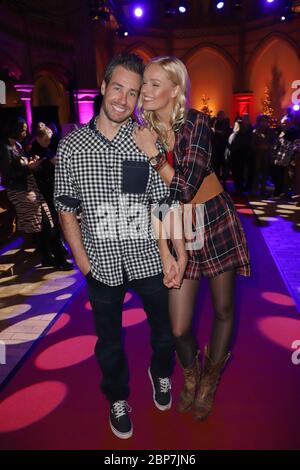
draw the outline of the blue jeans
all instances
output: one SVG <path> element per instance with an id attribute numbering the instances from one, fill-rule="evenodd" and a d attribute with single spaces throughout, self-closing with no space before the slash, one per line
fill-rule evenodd
<path id="1" fill-rule="evenodd" d="M 129 375 L 127 361 L 122 339 L 122 313 L 124 297 L 128 288 L 134 289 L 141 297 L 151 330 L 151 345 L 153 351 L 151 361 L 151 371 L 154 376 L 163 377 L 171 377 L 174 365 L 173 357 L 174 349 L 174 342 L 171 330 L 168 307 L 168 289 L 164 286 L 162 274 L 146 278 L 134 280 L 130 282 L 125 279 L 123 284 L 115 287 L 111 287 L 98 281 L 88 274 L 87 278 L 88 291 L 93 313 L 98 340 L 95 347 L 95 353 L 102 372 L 102 378 L 101 389 L 109 401 L 127 400 L 129 393 Z"/>

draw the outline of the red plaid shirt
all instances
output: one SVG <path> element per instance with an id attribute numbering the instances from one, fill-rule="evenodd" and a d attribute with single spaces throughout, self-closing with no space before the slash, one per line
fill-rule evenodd
<path id="1" fill-rule="evenodd" d="M 205 177 L 214 171 L 211 165 L 211 140 L 210 131 L 207 120 L 204 114 L 193 109 L 190 109 L 184 124 L 178 133 L 176 133 L 175 144 L 173 151 L 173 165 L 175 173 L 170 186 L 170 199 L 177 200 L 183 203 L 188 203 L 194 198 Z"/>

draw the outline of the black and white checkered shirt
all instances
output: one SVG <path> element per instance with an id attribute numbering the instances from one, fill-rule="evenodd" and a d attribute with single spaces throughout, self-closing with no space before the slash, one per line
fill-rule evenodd
<path id="1" fill-rule="evenodd" d="M 90 263 L 93 277 L 110 286 L 122 285 L 124 269 L 129 280 L 154 276 L 163 271 L 158 249 L 151 225 L 151 203 L 160 203 L 166 200 L 169 194 L 168 188 L 154 169 L 149 165 L 147 157 L 137 147 L 132 137 L 135 122 L 130 118 L 120 129 L 111 142 L 96 128 L 96 118 L 93 118 L 90 122 L 67 136 L 60 142 L 57 155 L 54 198 L 57 210 L 71 212 L 81 209 L 81 229 L 83 241 Z"/>

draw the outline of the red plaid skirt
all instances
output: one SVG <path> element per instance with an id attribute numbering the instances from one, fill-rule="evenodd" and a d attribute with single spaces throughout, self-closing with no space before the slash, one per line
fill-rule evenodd
<path id="1" fill-rule="evenodd" d="M 203 226 L 193 227 L 193 230 L 200 229 L 202 234 L 202 243 L 201 248 L 193 251 L 189 254 L 189 258 L 184 278 L 192 280 L 197 280 L 204 276 L 211 278 L 230 270 L 234 270 L 238 273 L 245 276 L 250 276 L 250 264 L 248 248 L 244 232 L 233 202 L 229 194 L 225 191 L 204 204 L 203 218 L 196 222 Z"/>

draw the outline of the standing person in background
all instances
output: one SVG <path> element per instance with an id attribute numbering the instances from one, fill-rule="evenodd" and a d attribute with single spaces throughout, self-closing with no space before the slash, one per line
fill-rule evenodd
<path id="1" fill-rule="evenodd" d="M 245 129 L 245 131 L 248 136 L 248 142 L 249 146 L 246 150 L 245 168 L 245 172 L 244 176 L 245 180 L 245 184 L 244 189 L 246 193 L 251 193 L 253 185 L 254 169 L 254 161 L 253 150 L 251 146 L 251 139 L 253 131 L 253 128 L 251 123 L 249 114 L 245 113 L 242 117 L 242 121 Z"/>
<path id="2" fill-rule="evenodd" d="M 295 154 L 298 150 L 298 145 L 293 144 L 300 136 L 299 129 L 287 115 L 281 119 L 281 130 L 275 141 L 273 152 L 273 163 L 271 169 L 272 178 L 274 185 L 273 199 L 278 199 L 286 197 L 289 197 L 289 189 L 291 182 L 289 176 L 290 165 L 296 163 Z"/>
<path id="3" fill-rule="evenodd" d="M 38 128 L 29 153 L 29 157 L 32 158 L 37 155 L 41 159 L 41 164 L 38 170 L 36 171 L 35 176 L 39 189 L 42 193 L 50 209 L 54 209 L 54 201 L 53 203 L 54 189 L 55 163 L 56 159 L 55 154 L 51 151 L 49 147 L 52 135 L 52 131 L 43 123 L 40 123 L 39 128 Z"/>
<path id="4" fill-rule="evenodd" d="M 2 184 L 6 189 L 8 198 L 14 207 L 17 215 L 17 226 L 19 231 L 23 233 L 29 234 L 41 257 L 42 266 L 53 267 L 64 270 L 69 270 L 73 269 L 72 264 L 66 261 L 60 250 L 60 241 L 53 227 L 53 220 L 48 206 L 36 183 L 35 176 L 35 172 L 39 169 L 41 162 L 39 157 L 35 156 L 30 160 L 26 157 L 21 144 L 22 140 L 26 137 L 27 129 L 27 124 L 22 118 L 8 125 L 7 137 L 1 145 L 0 150 L 0 165 L 2 177 Z"/>
<path id="5" fill-rule="evenodd" d="M 232 134 L 230 135 L 228 140 L 229 158 L 229 163 L 232 173 L 236 195 L 241 196 L 246 189 L 246 174 L 247 164 L 249 160 L 249 155 L 251 151 L 251 136 L 249 135 L 248 128 L 242 118 L 235 122 Z"/>
<path id="6" fill-rule="evenodd" d="M 55 156 L 56 154 L 58 146 L 58 145 L 62 137 L 60 132 L 59 131 L 57 126 L 54 122 L 50 122 L 47 127 L 52 131 L 51 139 L 50 142 L 49 147 Z"/>
<path id="7" fill-rule="evenodd" d="M 61 256 L 65 258 L 68 256 L 68 252 L 63 244 L 58 215 L 54 205 L 54 187 L 55 171 L 56 155 L 50 148 L 51 139 L 53 135 L 51 129 L 47 127 L 44 123 L 40 123 L 36 131 L 34 140 L 33 140 L 29 154 L 30 159 L 38 156 L 40 160 L 40 164 L 34 174 L 37 185 L 47 204 L 51 213 L 54 225 L 54 229 L 56 232 L 60 245 Z"/>
<path id="8" fill-rule="evenodd" d="M 217 114 L 216 119 L 212 127 L 212 135 L 213 167 L 218 178 L 222 180 L 224 186 L 226 185 L 226 181 L 228 174 L 227 164 L 225 158 L 225 151 L 230 133 L 230 123 L 229 118 L 226 117 L 225 112 L 221 110 Z"/>
<path id="9" fill-rule="evenodd" d="M 203 237 L 202 247 L 191 248 L 186 271 L 180 289 L 171 289 L 169 295 L 171 322 L 175 340 L 176 352 L 184 373 L 184 386 L 179 399 L 178 410 L 182 412 L 194 407 L 194 418 L 203 421 L 212 411 L 215 391 L 222 370 L 230 355 L 230 347 L 234 323 L 234 291 L 237 273 L 248 276 L 250 271 L 248 250 L 243 230 L 231 199 L 221 186 L 212 168 L 211 159 L 210 131 L 205 116 L 201 113 L 188 107 L 189 78 L 185 66 L 179 59 L 172 57 L 159 57 L 147 63 L 139 104 L 140 116 L 144 126 L 135 130 L 135 140 L 137 145 L 148 157 L 150 162 L 170 189 L 170 198 L 182 202 L 184 211 L 191 202 L 197 205 L 193 209 L 193 232 Z M 209 344 L 205 348 L 204 366 L 200 372 L 198 358 L 199 353 L 196 337 L 192 330 L 192 324 L 199 284 L 202 275 L 208 277 L 214 308 L 214 320 Z M 156 143 L 158 137 L 166 150 L 157 158 Z M 197 206 L 203 203 L 204 220 L 197 220 Z"/>
<path id="10" fill-rule="evenodd" d="M 270 127 L 270 121 L 268 116 L 262 114 L 256 117 L 256 126 L 253 132 L 251 141 L 254 158 L 254 170 L 253 193 L 255 196 L 266 197 L 266 185 L 271 166 L 271 155 L 275 137 L 273 131 Z"/>

